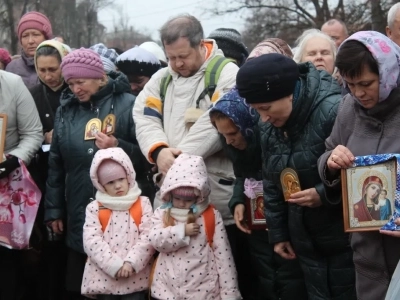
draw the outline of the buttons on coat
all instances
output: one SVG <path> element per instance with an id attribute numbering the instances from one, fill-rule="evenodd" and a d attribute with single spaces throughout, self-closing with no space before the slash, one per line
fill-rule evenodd
<path id="1" fill-rule="evenodd" d="M 90 147 L 87 151 L 88 154 L 91 155 L 93 154 L 94 150 L 91 148 Z"/>

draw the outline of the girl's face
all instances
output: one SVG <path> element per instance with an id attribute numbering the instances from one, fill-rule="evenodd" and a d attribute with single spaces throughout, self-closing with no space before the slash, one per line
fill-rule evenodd
<path id="1" fill-rule="evenodd" d="M 185 209 L 189 209 L 192 205 L 196 203 L 196 199 L 189 200 L 177 197 L 178 196 L 173 196 L 172 199 L 172 203 L 174 208 Z"/>
<path id="2" fill-rule="evenodd" d="M 121 178 L 109 182 L 104 185 L 104 189 L 106 190 L 106 193 L 112 197 L 119 197 L 124 196 L 128 193 L 129 189 L 129 184 L 127 178 Z"/>
<path id="3" fill-rule="evenodd" d="M 375 199 L 380 193 L 380 186 L 377 184 L 373 183 L 369 185 L 366 190 L 366 195 L 368 199 Z"/>

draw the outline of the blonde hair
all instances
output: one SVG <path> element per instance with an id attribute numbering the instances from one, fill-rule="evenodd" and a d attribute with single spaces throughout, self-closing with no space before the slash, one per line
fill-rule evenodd
<path id="1" fill-rule="evenodd" d="M 165 210 L 163 218 L 164 227 L 174 226 L 175 225 L 175 221 L 173 217 L 171 215 L 171 209 L 170 207 Z M 195 223 L 196 219 L 196 215 L 194 213 L 192 208 L 190 208 L 187 217 L 187 219 L 186 224 Z M 194 192 L 196 196 L 200 196 L 200 192 L 196 189 L 194 189 Z M 172 203 L 172 195 L 170 192 L 170 200 Z"/>

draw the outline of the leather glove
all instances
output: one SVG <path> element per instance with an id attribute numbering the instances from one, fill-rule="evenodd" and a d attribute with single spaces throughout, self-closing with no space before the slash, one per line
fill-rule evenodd
<path id="1" fill-rule="evenodd" d="M 20 166 L 18 158 L 14 156 L 10 156 L 8 159 L 1 163 L 0 164 L 0 179 L 7 177 L 11 172 Z"/>

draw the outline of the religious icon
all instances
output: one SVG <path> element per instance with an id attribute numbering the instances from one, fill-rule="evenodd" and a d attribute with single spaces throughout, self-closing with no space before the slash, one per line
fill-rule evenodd
<path id="1" fill-rule="evenodd" d="M 290 198 L 291 194 L 297 193 L 297 192 L 301 191 L 300 182 L 297 174 L 296 171 L 290 168 L 286 168 L 281 172 L 280 179 L 283 191 L 284 197 L 286 201 Z"/>
<path id="2" fill-rule="evenodd" d="M 387 223 L 392 217 L 395 207 L 394 203 L 396 184 L 396 163 L 393 159 L 386 162 L 374 165 L 354 167 L 342 170 L 342 185 L 345 231 L 357 231 L 376 230 Z"/>
<path id="3" fill-rule="evenodd" d="M 6 137 L 7 121 L 7 114 L 0 114 L 0 162 L 6 160 L 4 152 L 5 142 Z"/>
<path id="4" fill-rule="evenodd" d="M 101 128 L 102 128 L 102 124 L 101 120 L 97 118 L 93 118 L 87 122 L 85 129 L 85 134 L 84 139 L 87 140 L 94 140 L 98 132 L 100 132 Z"/>
<path id="5" fill-rule="evenodd" d="M 113 114 L 108 114 L 104 119 L 103 123 L 102 132 L 107 135 L 111 135 L 115 132 L 116 116 Z"/>
<path id="6" fill-rule="evenodd" d="M 268 228 L 267 227 L 264 208 L 264 204 L 263 189 L 262 181 L 258 181 L 252 178 L 246 178 L 244 184 L 245 204 L 246 219 L 248 228 L 252 230 L 255 229 L 260 229 L 264 230 Z"/>

